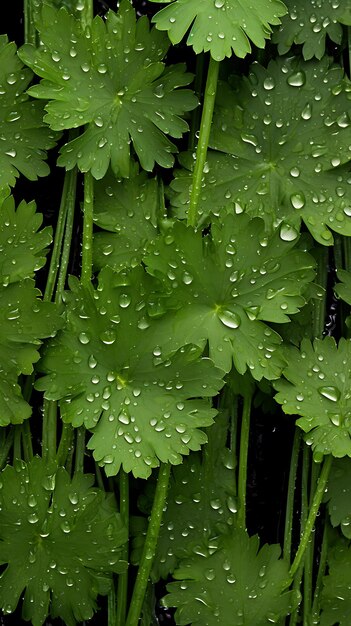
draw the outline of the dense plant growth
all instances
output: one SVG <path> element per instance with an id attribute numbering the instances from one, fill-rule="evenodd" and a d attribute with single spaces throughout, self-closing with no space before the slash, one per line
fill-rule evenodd
<path id="1" fill-rule="evenodd" d="M 143 3 L 126 1 L 95 11 L 91 0 L 24 0 L 24 44 L 19 46 L 0 35 L 0 426 L 0 605 L 5 615 L 20 609 L 23 619 L 40 626 L 51 616 L 70 626 L 90 618 L 103 603 L 102 620 L 109 626 L 155 626 L 157 602 L 174 624 L 198 626 L 349 625 L 351 608 L 351 351 L 349 307 L 351 303 L 351 82 L 351 7 L 348 0 L 201 0 L 171 0 Z M 283 532 L 274 526 L 275 543 L 260 541 L 261 521 L 248 521 L 250 456 L 256 414 L 292 425 L 284 505 L 276 498 L 276 515 L 283 515 Z M 43 176 L 62 198 L 54 219 L 54 237 L 31 195 L 37 186 L 20 187 L 24 179 L 34 181 Z M 275 449 L 264 462 L 274 465 Z"/>

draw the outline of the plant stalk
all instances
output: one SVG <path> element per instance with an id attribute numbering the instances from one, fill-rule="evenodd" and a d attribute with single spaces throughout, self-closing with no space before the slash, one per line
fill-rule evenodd
<path id="1" fill-rule="evenodd" d="M 210 57 L 206 84 L 199 139 L 196 152 L 196 157 L 193 175 L 187 224 L 195 228 L 197 220 L 198 204 L 201 191 L 204 169 L 206 161 L 208 147 L 214 107 L 216 95 L 219 69 L 219 62 Z"/>
<path id="2" fill-rule="evenodd" d="M 246 529 L 246 501 L 247 479 L 247 471 L 248 451 L 249 443 L 250 425 L 252 394 L 251 393 L 244 396 L 244 400 L 241 423 L 240 438 L 239 466 L 238 469 L 238 517 L 237 515 L 238 526 L 243 529 Z"/>
<path id="3" fill-rule="evenodd" d="M 94 191 L 93 178 L 90 172 L 89 172 L 84 175 L 84 192 L 83 215 L 83 231 L 82 256 L 81 283 L 86 287 L 90 285 L 92 274 L 92 250 L 93 228 L 93 219 Z"/>
<path id="4" fill-rule="evenodd" d="M 284 558 L 290 564 L 291 556 L 292 536 L 294 509 L 295 491 L 299 456 L 301 443 L 301 432 L 299 428 L 295 428 L 293 444 L 291 456 L 288 484 L 288 492 L 286 506 L 283 552 Z"/>
<path id="5" fill-rule="evenodd" d="M 293 578 L 301 563 L 311 536 L 320 505 L 325 491 L 332 463 L 332 455 L 328 455 L 325 460 L 320 474 L 313 500 L 302 537 L 295 557 L 289 572 L 290 577 Z"/>
<path id="6" fill-rule="evenodd" d="M 117 603 L 116 626 L 124 626 L 127 612 L 128 588 L 128 569 L 127 571 L 119 575 L 118 579 L 117 596 Z M 120 508 L 120 513 L 124 524 L 127 530 L 127 535 L 129 538 L 129 481 L 128 474 L 120 469 L 119 478 Z M 129 545 L 127 541 L 123 548 L 121 556 L 122 560 L 129 561 Z"/>
<path id="7" fill-rule="evenodd" d="M 163 463 L 160 468 L 158 478 L 154 500 L 142 555 L 135 584 L 133 591 L 129 612 L 125 626 L 138 626 L 145 594 L 151 569 L 155 555 L 164 507 L 165 507 L 169 483 L 171 465 L 168 463 Z"/>

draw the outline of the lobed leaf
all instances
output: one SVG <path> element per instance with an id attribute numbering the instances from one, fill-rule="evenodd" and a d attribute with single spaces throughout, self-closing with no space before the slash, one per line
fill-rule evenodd
<path id="1" fill-rule="evenodd" d="M 323 578 L 323 587 L 321 595 L 321 604 L 322 612 L 320 620 L 320 626 L 333 626 L 337 623 L 340 626 L 348 626 L 351 607 L 351 548 L 341 542 L 328 554 L 329 575 Z"/>
<path id="2" fill-rule="evenodd" d="M 328 486 L 324 500 L 328 502 L 328 510 L 333 527 L 339 526 L 344 536 L 351 540 L 351 462 L 349 458 L 343 458 L 334 460 L 328 481 Z"/>
<path id="3" fill-rule="evenodd" d="M 120 177 L 128 177 L 130 164 L 130 145 L 131 142 L 144 170 L 152 170 L 156 162 L 163 167 L 171 167 L 174 160 L 172 153 L 177 151 L 176 147 L 165 135 L 178 138 L 189 129 L 182 117 L 184 113 L 195 108 L 198 102 L 191 90 L 181 89 L 192 81 L 192 75 L 187 73 L 183 64 L 166 67 L 162 61 L 169 47 L 165 36 L 153 29 L 149 31 L 149 23 L 146 17 L 136 20 L 135 12 L 129 0 L 122 0 L 118 13 L 109 10 L 105 21 L 98 16 L 94 18 L 91 28 L 83 30 L 81 22 L 63 8 L 59 11 L 47 5 L 43 6 L 41 19 L 38 28 L 42 44 L 38 49 L 28 44 L 21 49 L 21 57 L 43 80 L 29 91 L 34 97 L 47 100 L 45 121 L 55 130 L 60 130 L 85 126 L 84 132 L 78 137 L 63 146 L 58 163 L 71 170 L 76 164 L 82 172 L 90 171 L 95 178 L 100 179 L 105 175 L 110 164 L 114 173 Z"/>
<path id="4" fill-rule="evenodd" d="M 281 337 L 263 322 L 287 323 L 289 314 L 295 313 L 306 303 L 302 293 L 306 285 L 313 280 L 315 262 L 309 254 L 293 249 L 296 242 L 285 240 L 277 233 L 267 238 L 264 231 L 264 222 L 259 219 L 252 220 L 245 214 L 227 216 L 221 221 L 212 222 L 211 237 L 206 237 L 181 223 L 175 223 L 173 229 L 150 245 L 150 252 L 144 259 L 148 271 L 162 282 L 164 290 L 168 294 L 166 306 L 172 311 L 159 320 L 159 341 L 164 353 L 188 342 L 203 346 L 208 340 L 210 357 L 218 367 L 227 372 L 232 368 L 232 362 L 239 373 L 243 374 L 248 367 L 255 380 L 278 378 L 284 365 L 284 359 L 280 349 Z"/>
<path id="5" fill-rule="evenodd" d="M 10 196 L 4 200 L 0 206 L 0 281 L 4 286 L 22 279 L 33 277 L 35 271 L 44 266 L 46 259 L 47 247 L 52 241 L 51 233 L 52 229 L 47 227 L 38 232 L 42 222 L 42 215 L 36 212 L 35 202 L 27 203 L 23 201 L 15 208 L 14 198 Z"/>
<path id="6" fill-rule="evenodd" d="M 41 626 L 50 612 L 52 617 L 60 617 L 67 626 L 74 626 L 76 622 L 90 619 L 97 607 L 96 600 L 98 594 L 107 594 L 111 586 L 113 572 L 123 572 L 127 564 L 120 560 L 120 548 L 127 539 L 127 533 L 115 508 L 113 499 L 100 490 L 93 487 L 94 479 L 92 475 L 75 474 L 72 480 L 66 469 L 48 465 L 43 459 L 35 457 L 29 464 L 17 460 L 14 467 L 8 466 L 1 472 L 0 549 L 0 563 L 4 568 L 1 576 L 0 605 L 6 614 L 14 611 L 23 593 L 22 617 L 36 626 Z"/>
<path id="7" fill-rule="evenodd" d="M 316 338 L 313 343 L 306 339 L 302 341 L 300 350 L 294 347 L 286 348 L 286 357 L 288 364 L 283 373 L 284 379 L 275 382 L 274 387 L 278 392 L 275 398 L 282 406 L 285 413 L 301 415 L 296 424 L 306 433 L 305 441 L 313 448 L 315 461 L 320 461 L 324 455 L 331 454 L 336 457 L 351 456 L 351 396 L 350 392 L 351 380 L 350 360 L 351 356 L 351 341 L 341 338 L 337 347 L 333 338 L 327 337 L 322 340 Z"/>
<path id="8" fill-rule="evenodd" d="M 9 43 L 6 35 L 0 35 L 0 133 L 1 139 L 0 162 L 0 195 L 2 199 L 8 192 L 8 186 L 13 187 L 20 173 L 30 180 L 35 180 L 39 177 L 46 176 L 49 172 L 49 167 L 44 161 L 46 157 L 46 151 L 55 145 L 55 135 L 43 122 L 43 108 L 41 104 L 30 100 L 25 92 L 32 78 L 32 73 L 29 69 L 24 67 L 17 55 L 16 43 Z"/>
<path id="9" fill-rule="evenodd" d="M 187 40 L 187 44 L 192 46 L 196 54 L 209 51 L 216 62 L 232 55 L 232 50 L 237 57 L 245 57 L 251 50 L 250 39 L 258 48 L 263 48 L 272 31 L 271 26 L 280 24 L 280 17 L 286 13 L 286 6 L 279 0 L 258 0 L 253 4 L 249 5 L 241 0 L 202 0 L 199 4 L 198 0 L 166 0 L 170 4 L 154 16 L 153 20 L 159 30 L 168 31 L 169 38 L 173 44 L 179 43 L 190 29 Z M 160 2 L 164 0 L 151 0 L 155 2 Z"/>
<path id="10" fill-rule="evenodd" d="M 198 553 L 184 560 L 173 576 L 181 582 L 170 583 L 167 587 L 169 593 L 164 599 L 165 604 L 177 607 L 175 618 L 178 625 L 185 625 L 190 623 L 194 626 L 216 626 L 221 624 L 267 626 L 290 613 L 298 605 L 300 597 L 298 590 L 286 591 L 289 585 L 288 564 L 280 559 L 280 547 L 276 545 L 265 545 L 259 550 L 259 536 L 249 537 L 242 529 L 234 532 L 221 535 Z"/>
<path id="11" fill-rule="evenodd" d="M 124 268 L 138 265 L 145 250 L 146 244 L 157 235 L 158 185 L 156 179 L 149 179 L 144 172 L 139 174 L 136 172 L 131 178 L 123 180 L 117 179 L 109 172 L 101 182 L 97 182 L 94 187 L 94 222 L 102 229 L 109 232 L 95 232 L 94 239 L 93 257 L 95 267 L 100 269 L 107 265 L 117 270 Z"/>
<path id="12" fill-rule="evenodd" d="M 0 285 L 0 425 L 4 426 L 10 423 L 18 424 L 31 415 L 31 407 L 23 399 L 17 381 L 20 374 L 30 375 L 33 370 L 33 364 L 39 360 L 39 349 L 42 339 L 53 335 L 60 326 L 61 321 L 55 304 L 43 302 L 39 299 L 40 293 L 34 286 L 34 281 L 28 278 L 20 282 L 10 284 L 6 286 Z"/>
<path id="13" fill-rule="evenodd" d="M 286 54 L 294 44 L 303 44 L 302 52 L 305 59 L 310 59 L 314 56 L 321 60 L 325 52 L 327 35 L 335 44 L 341 44 L 343 32 L 341 24 L 351 25 L 351 8 L 348 2 L 341 0 L 306 0 L 285 0 L 289 13 L 282 18 L 280 27 L 276 29 L 272 36 L 272 41 L 278 44 L 278 54 Z"/>
<path id="14" fill-rule="evenodd" d="M 350 85 L 339 66 L 333 66 L 327 57 L 319 63 L 305 62 L 296 58 L 284 58 L 269 62 L 267 69 L 256 63 L 252 66 L 248 77 L 233 77 L 233 88 L 222 82 L 219 88 L 210 141 L 212 149 L 208 152 L 199 207 L 201 224 L 213 213 L 244 210 L 253 216 L 262 216 L 269 232 L 283 223 L 292 238 L 299 231 L 301 220 L 305 223 L 314 238 L 323 245 L 333 244 L 332 231 L 351 236 L 351 182 L 348 163 L 351 156 Z M 172 186 L 174 192 L 172 202 L 184 215 L 188 205 L 193 159 L 187 154 L 180 160 L 185 169 L 178 172 Z"/>
<path id="15" fill-rule="evenodd" d="M 215 395 L 223 385 L 222 374 L 208 358 L 201 358 L 201 349 L 189 345 L 180 349 L 166 360 L 162 358 L 158 342 L 158 324 L 147 316 L 146 301 L 150 288 L 148 278 L 139 267 L 127 275 L 113 273 L 108 267 L 100 273 L 98 291 L 84 289 L 77 281 L 71 280 L 71 292 L 66 295 L 67 304 L 65 328 L 46 346 L 40 368 L 47 375 L 36 383 L 36 388 L 45 392 L 45 398 L 60 400 L 62 419 L 76 426 L 84 425 L 94 433 L 87 447 L 94 450 L 94 457 L 110 476 L 116 474 L 122 465 L 126 472 L 132 471 L 135 476 L 147 478 L 160 461 L 178 464 L 190 450 L 199 450 L 207 437 L 198 427 L 211 425 L 216 411 L 211 408 L 206 398 Z"/>

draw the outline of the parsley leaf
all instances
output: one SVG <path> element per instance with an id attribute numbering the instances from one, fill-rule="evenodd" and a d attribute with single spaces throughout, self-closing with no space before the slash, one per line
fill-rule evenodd
<path id="1" fill-rule="evenodd" d="M 126 564 L 119 560 L 119 549 L 128 537 L 111 498 L 102 491 L 93 487 L 94 479 L 92 475 L 75 474 L 72 480 L 64 468 L 49 467 L 41 458 L 35 457 L 29 464 L 17 460 L 15 467 L 7 466 L 1 474 L 0 513 L 0 563 L 7 566 L 1 575 L 0 605 L 6 614 L 14 611 L 21 596 L 24 591 L 22 616 L 36 626 L 42 626 L 50 610 L 52 617 L 60 617 L 67 626 L 74 626 L 76 622 L 90 619 L 96 608 L 97 594 L 107 594 L 111 585 L 112 573 L 124 571 Z"/>
<path id="2" fill-rule="evenodd" d="M 289 322 L 288 315 L 297 312 L 306 302 L 301 294 L 307 283 L 313 280 L 315 262 L 309 254 L 293 249 L 296 241 L 283 240 L 278 232 L 266 238 L 262 219 L 251 220 L 246 214 L 226 216 L 221 224 L 217 221 L 212 224 L 211 237 L 206 237 L 181 223 L 175 223 L 173 229 L 150 245 L 150 253 L 143 259 L 149 272 L 161 280 L 165 291 L 168 295 L 167 306 L 174 310 L 159 320 L 159 341 L 165 352 L 186 342 L 204 345 L 208 340 L 210 357 L 218 367 L 228 372 L 233 363 L 240 374 L 244 373 L 248 367 L 256 380 L 278 378 L 285 363 L 279 346 L 281 337 L 262 321 Z"/>
<path id="3" fill-rule="evenodd" d="M 340 626 L 349 626 L 351 607 L 351 547 L 340 542 L 328 555 L 329 575 L 323 578 L 323 587 L 321 595 L 321 604 L 322 612 L 320 620 L 320 626 L 333 626 L 337 624 Z"/>
<path id="4" fill-rule="evenodd" d="M 9 43 L 6 35 L 0 35 L 0 131 L 1 139 L 0 162 L 0 188 L 2 193 L 9 186 L 13 187 L 20 172 L 30 180 L 34 180 L 49 173 L 49 166 L 43 161 L 46 157 L 46 150 L 55 145 L 54 135 L 43 122 L 43 108 L 41 104 L 30 100 L 25 92 L 32 78 L 32 73 L 29 69 L 24 67 L 17 55 L 16 43 Z"/>
<path id="5" fill-rule="evenodd" d="M 45 107 L 47 114 L 44 119 L 55 131 L 88 125 L 86 130 L 77 138 L 62 147 L 58 163 L 71 170 L 76 164 L 82 172 L 90 171 L 95 178 L 103 178 L 110 164 L 115 175 L 128 178 L 130 162 L 130 145 L 131 141 L 144 170 L 152 170 L 156 162 L 163 167 L 171 167 L 174 160 L 172 153 L 177 151 L 176 147 L 165 135 L 179 138 L 189 127 L 181 116 L 196 107 L 197 100 L 190 90 L 178 89 L 190 84 L 192 77 L 182 64 L 165 68 L 162 60 L 167 52 L 169 45 L 165 36 L 154 29 L 150 31 L 147 17 L 136 20 L 135 12 L 129 0 L 122 0 L 118 14 L 109 11 L 105 21 L 98 16 L 94 18 L 91 29 L 83 30 L 80 21 L 63 9 L 58 11 L 47 5 L 43 5 L 41 22 L 37 26 L 43 44 L 37 49 L 28 44 L 21 49 L 21 57 L 43 80 L 28 91 L 35 97 L 51 100 Z"/>
<path id="6" fill-rule="evenodd" d="M 157 13 L 153 20 L 159 30 L 166 30 L 172 43 L 175 44 L 180 42 L 190 28 L 190 32 L 187 39 L 187 44 L 192 46 L 196 54 L 205 51 L 209 51 L 215 60 L 220 61 L 234 53 L 237 57 L 244 57 L 251 51 L 250 40 L 258 47 L 263 48 L 272 31 L 271 26 L 280 24 L 280 17 L 286 13 L 286 6 L 279 0 L 258 0 L 249 6 L 240 0 L 203 0 L 199 2 L 195 0 L 166 0 L 170 4 Z M 155 2 L 164 2 L 165 0 L 151 0 Z"/>
<path id="7" fill-rule="evenodd" d="M 303 44 L 302 52 L 305 59 L 310 59 L 314 56 L 321 60 L 325 52 L 325 45 L 326 35 L 337 44 L 341 44 L 343 31 L 341 23 L 351 25 L 351 6 L 341 0 L 320 0 L 316 2 L 312 0 L 284 0 L 290 12 L 283 17 L 280 27 L 273 33 L 272 41 L 278 44 L 279 55 L 287 53 L 294 44 Z"/>
<path id="8" fill-rule="evenodd" d="M 334 459 L 328 481 L 328 487 L 325 496 L 325 501 L 327 501 L 331 522 L 334 527 L 340 525 L 341 530 L 345 537 L 351 539 L 351 462 L 348 457 L 340 459 Z"/>
<path id="9" fill-rule="evenodd" d="M 37 232 L 42 223 L 42 215 L 36 212 L 36 207 L 34 202 L 27 203 L 23 200 L 15 210 L 14 198 L 10 196 L 4 200 L 0 207 L 0 250 L 1 254 L 0 261 L 0 281 L 4 286 L 27 277 L 32 277 L 34 272 L 42 267 L 45 263 L 47 251 L 47 246 L 52 242 L 51 228 L 47 227 Z"/>
<path id="10" fill-rule="evenodd" d="M 234 77 L 232 88 L 223 82 L 219 88 L 210 141 L 213 150 L 208 152 L 199 207 L 202 223 L 212 212 L 227 209 L 244 210 L 252 215 L 263 217 L 269 231 L 284 221 L 297 231 L 302 219 L 317 242 L 330 246 L 333 241 L 331 230 L 351 236 L 350 186 L 351 181 L 347 164 L 351 157 L 350 84 L 339 67 L 331 65 L 327 57 L 317 64 L 293 58 L 285 58 L 269 62 L 267 69 L 257 64 L 252 65 L 249 77 Z M 178 173 L 172 187 L 176 193 L 172 202 L 184 212 L 189 200 L 190 171 L 194 163 L 188 154 L 183 160 L 186 170 Z"/>
<path id="11" fill-rule="evenodd" d="M 194 626 L 216 626 L 222 624 L 237 626 L 244 624 L 259 626 L 265 626 L 290 613 L 299 604 L 299 591 L 285 591 L 289 585 L 288 564 L 280 559 L 280 547 L 276 545 L 265 545 L 259 550 L 259 536 L 250 537 L 243 531 L 237 530 L 233 533 L 223 534 L 211 541 L 211 546 L 203 546 L 201 552 L 184 560 L 173 575 L 179 582 L 170 583 L 167 587 L 169 593 L 163 600 L 168 606 L 177 606 L 176 621 L 178 625 L 185 625 L 190 623 Z"/>
<path id="12" fill-rule="evenodd" d="M 339 269 L 337 272 L 337 277 L 341 282 L 336 284 L 334 288 L 335 294 L 347 303 L 347 304 L 351 304 L 351 273 L 345 270 Z"/>
<path id="13" fill-rule="evenodd" d="M 21 423 L 31 415 L 31 408 L 23 399 L 17 381 L 19 374 L 31 374 L 33 370 L 33 363 L 37 362 L 39 358 L 38 350 L 41 344 L 40 340 L 53 335 L 59 326 L 61 321 L 58 315 L 55 304 L 43 302 L 39 299 L 40 293 L 34 286 L 34 281 L 28 278 L 20 282 L 10 284 L 6 286 L 0 285 L 0 425 L 4 426 L 10 423 Z"/>
<path id="14" fill-rule="evenodd" d="M 294 347 L 286 349 L 287 366 L 283 372 L 285 378 L 275 382 L 274 386 L 278 393 L 275 398 L 283 407 L 284 412 L 288 414 L 297 414 L 301 416 L 296 422 L 306 434 L 305 440 L 313 448 L 315 460 L 320 461 L 323 455 L 331 454 L 336 457 L 351 456 L 351 374 L 349 366 L 351 355 L 351 341 L 341 338 L 338 347 L 332 337 L 327 337 L 322 340 L 316 338 L 313 343 L 306 339 L 302 341 L 300 351 Z"/>
<path id="15" fill-rule="evenodd" d="M 116 269 L 138 265 L 145 250 L 146 243 L 154 238 L 157 233 L 158 187 L 156 179 L 149 179 L 145 172 L 137 173 L 128 179 L 118 180 L 110 171 L 103 180 L 96 183 L 94 189 L 94 222 L 101 228 L 111 233 L 97 232 L 94 236 L 94 247 L 93 254 L 95 267 L 100 269 L 106 265 Z"/>
<path id="16" fill-rule="evenodd" d="M 100 273 L 98 291 L 84 289 L 76 280 L 71 279 L 71 292 L 66 295 L 67 304 L 65 328 L 46 347 L 40 367 L 47 375 L 36 383 L 37 389 L 45 390 L 45 397 L 61 401 L 61 413 L 63 420 L 77 426 L 84 425 L 94 433 L 87 447 L 94 450 L 94 457 L 105 469 L 108 476 L 116 474 L 122 464 L 126 472 L 132 471 L 135 476 L 147 478 L 160 461 L 181 464 L 183 454 L 188 454 L 190 450 L 199 450 L 207 437 L 198 427 L 211 425 L 216 411 L 211 408 L 206 398 L 215 395 L 223 384 L 221 371 L 215 368 L 209 359 L 199 357 L 202 351 L 192 346 L 183 347 L 166 361 L 161 358 L 158 343 L 158 324 L 149 319 L 146 312 L 147 279 L 152 280 L 138 267 L 127 276 L 114 274 L 108 267 Z"/>

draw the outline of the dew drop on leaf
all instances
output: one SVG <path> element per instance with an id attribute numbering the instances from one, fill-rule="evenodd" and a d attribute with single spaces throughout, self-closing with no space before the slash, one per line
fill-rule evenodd
<path id="1" fill-rule="evenodd" d="M 319 393 L 324 397 L 331 401 L 336 402 L 340 399 L 341 394 L 339 389 L 337 387 L 333 386 L 323 386 L 318 389 Z"/>
<path id="2" fill-rule="evenodd" d="M 90 338 L 88 334 L 84 332 L 81 332 L 78 337 L 79 341 L 84 345 L 84 344 L 88 344 L 90 342 Z"/>
<path id="3" fill-rule="evenodd" d="M 304 72 L 302 71 L 297 71 L 287 77 L 287 83 L 291 86 L 296 87 L 300 87 L 304 85 L 306 81 L 306 76 Z"/>
<path id="4" fill-rule="evenodd" d="M 298 231 L 292 226 L 288 224 L 283 224 L 281 227 L 280 232 L 280 236 L 282 240 L 287 241 L 294 241 L 298 236 Z"/>
<path id="5" fill-rule="evenodd" d="M 241 320 L 240 316 L 236 313 L 225 309 L 226 310 L 221 310 L 218 312 L 218 316 L 221 322 L 226 326 L 230 328 L 236 329 L 239 328 L 240 324 L 241 324 Z"/>

